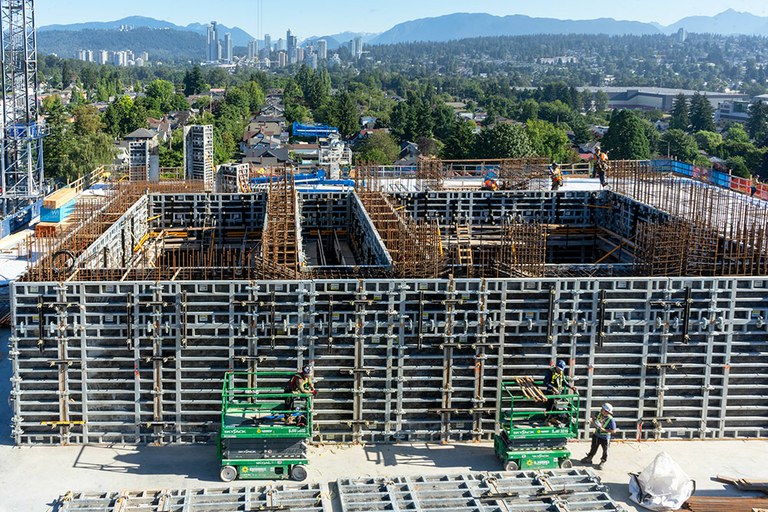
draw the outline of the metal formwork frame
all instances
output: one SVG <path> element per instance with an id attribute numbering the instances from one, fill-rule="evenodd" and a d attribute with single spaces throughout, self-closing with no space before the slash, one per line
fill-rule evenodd
<path id="1" fill-rule="evenodd" d="M 534 472 L 467 474 L 436 476 L 376 478 L 346 478 L 337 481 L 342 510 L 346 512 L 415 510 L 421 512 L 505 512 L 590 511 L 623 511 L 608 494 L 608 490 L 592 472 L 582 469 Z"/>
<path id="2" fill-rule="evenodd" d="M 15 283 L 12 298 L 15 315 L 12 335 L 14 434 L 17 444 L 81 442 L 152 442 L 209 441 L 218 424 L 220 381 L 225 371 L 289 370 L 313 360 L 318 392 L 316 441 L 355 442 L 406 440 L 462 441 L 489 439 L 494 432 L 498 381 L 521 375 L 539 376 L 557 357 L 569 360 L 569 372 L 585 398 L 585 416 L 605 401 L 615 404 L 621 439 L 764 437 L 766 433 L 768 378 L 758 370 L 768 364 L 766 280 L 753 278 L 526 279 L 108 282 Z M 580 435 L 588 436 L 586 422 Z"/>
<path id="3" fill-rule="evenodd" d="M 54 512 L 225 512 L 267 510 L 289 510 L 293 512 L 330 512 L 332 508 L 324 485 L 317 484 L 295 485 L 272 484 L 255 486 L 236 486 L 224 488 L 150 490 L 143 491 L 69 492 L 60 497 L 54 505 Z"/>

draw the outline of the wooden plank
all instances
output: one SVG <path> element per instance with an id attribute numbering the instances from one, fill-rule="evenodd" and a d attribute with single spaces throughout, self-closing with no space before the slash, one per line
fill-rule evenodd
<path id="1" fill-rule="evenodd" d="M 76 197 L 77 191 L 73 188 L 62 188 L 45 197 L 43 203 L 43 207 L 52 210 L 59 209 L 68 203 Z"/>

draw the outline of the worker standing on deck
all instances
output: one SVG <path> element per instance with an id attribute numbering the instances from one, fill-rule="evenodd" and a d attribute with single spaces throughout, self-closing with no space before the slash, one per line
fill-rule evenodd
<path id="1" fill-rule="evenodd" d="M 554 163 L 549 166 L 548 173 L 550 177 L 551 181 L 551 191 L 557 191 L 563 184 L 563 178 L 562 171 L 559 164 Z"/>
<path id="2" fill-rule="evenodd" d="M 303 394 L 309 394 L 316 395 L 317 392 L 314 386 L 312 378 L 312 367 L 308 365 L 301 370 L 297 372 L 293 375 L 284 389 L 284 393 L 289 393 L 294 395 Z M 290 423 L 294 420 L 292 414 L 295 409 L 295 396 L 285 398 L 286 422 Z"/>
<path id="3" fill-rule="evenodd" d="M 598 447 L 602 447 L 602 455 L 598 469 L 602 469 L 603 465 L 607 461 L 608 449 L 611 436 L 617 429 L 615 420 L 613 416 L 613 406 L 609 403 L 604 403 L 598 415 L 590 419 L 590 424 L 595 427 L 592 436 L 592 440 L 590 452 L 580 461 L 591 465 L 593 456 L 597 455 Z"/>
<path id="4" fill-rule="evenodd" d="M 546 388 L 545 393 L 547 395 L 562 395 L 566 389 L 573 389 L 573 386 L 569 382 L 567 377 L 564 372 L 566 365 L 565 361 L 559 359 L 554 367 L 549 368 L 545 374 L 544 381 L 543 381 Z M 549 412 L 555 410 L 556 402 L 554 398 L 549 398 L 546 404 L 546 411 Z"/>
<path id="5" fill-rule="evenodd" d="M 755 196 L 759 183 L 759 178 L 757 174 L 753 174 L 751 177 L 750 190 L 750 196 L 753 197 Z"/>
<path id="6" fill-rule="evenodd" d="M 596 173 L 600 181 L 601 186 L 604 187 L 606 186 L 606 175 L 608 168 L 608 157 L 607 153 L 602 151 L 599 146 L 595 146 L 594 151 L 594 164 Z"/>

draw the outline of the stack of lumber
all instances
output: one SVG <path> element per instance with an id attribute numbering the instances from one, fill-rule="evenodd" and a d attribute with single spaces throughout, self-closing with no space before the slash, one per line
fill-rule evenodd
<path id="1" fill-rule="evenodd" d="M 768 510 L 768 499 L 763 498 L 730 497 L 710 496 L 691 496 L 682 508 L 694 512 L 752 512 Z"/>
<path id="2" fill-rule="evenodd" d="M 67 205 L 76 198 L 77 192 L 74 188 L 62 188 L 45 197 L 43 201 L 43 207 L 49 210 L 57 210 Z"/>
<path id="3" fill-rule="evenodd" d="M 547 398 L 538 386 L 536 385 L 531 377 L 515 377 L 515 381 L 516 381 L 525 397 L 532 399 L 537 402 L 546 402 Z"/>
<path id="4" fill-rule="evenodd" d="M 59 223 L 49 222 L 40 222 L 35 225 L 35 237 L 40 238 L 54 237 L 60 225 Z"/>
<path id="5" fill-rule="evenodd" d="M 77 192 L 74 188 L 63 188 L 56 191 L 44 198 L 40 216 L 43 223 L 58 223 L 63 221 L 70 216 L 74 212 Z"/>
<path id="6" fill-rule="evenodd" d="M 719 475 L 713 479 L 716 481 L 733 485 L 742 491 L 750 491 L 761 492 L 768 495 L 768 480 L 760 480 L 740 478 L 736 478 Z"/>

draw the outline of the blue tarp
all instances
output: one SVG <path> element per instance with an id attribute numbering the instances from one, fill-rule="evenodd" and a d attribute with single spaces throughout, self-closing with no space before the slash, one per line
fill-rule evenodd
<path id="1" fill-rule="evenodd" d="M 297 122 L 294 122 L 292 126 L 292 133 L 294 137 L 327 137 L 332 134 L 338 134 L 338 128 L 327 125 L 318 124 L 304 125 Z"/>

